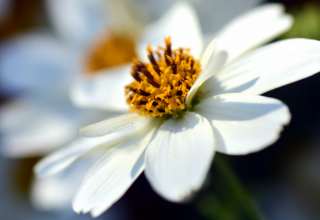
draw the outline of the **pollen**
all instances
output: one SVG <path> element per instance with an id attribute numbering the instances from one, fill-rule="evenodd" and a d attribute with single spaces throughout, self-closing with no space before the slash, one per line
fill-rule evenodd
<path id="1" fill-rule="evenodd" d="M 165 38 L 165 47 L 159 47 L 156 51 L 149 45 L 147 48 L 148 62 L 143 62 L 136 59 L 132 65 L 131 74 L 134 79 L 135 80 L 125 87 L 126 100 L 131 110 L 139 114 L 157 118 L 162 117 L 175 117 L 187 109 L 186 100 L 187 94 L 197 78 L 200 74 L 201 68 L 199 61 L 193 58 L 189 49 L 182 48 L 172 49 L 172 45 L 170 37 Z"/>
<path id="2" fill-rule="evenodd" d="M 85 72 L 91 75 L 96 73 L 101 70 L 114 67 L 131 62 L 136 55 L 135 51 L 135 42 L 132 38 L 119 34 L 113 33 L 109 33 L 102 38 L 98 41 L 96 43 L 89 51 L 88 55 L 86 59 Z"/>

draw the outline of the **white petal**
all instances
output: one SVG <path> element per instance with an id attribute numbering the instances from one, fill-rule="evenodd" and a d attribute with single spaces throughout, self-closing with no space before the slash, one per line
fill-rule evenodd
<path id="1" fill-rule="evenodd" d="M 63 209 L 70 207 L 71 202 L 75 185 L 70 187 L 69 183 L 63 183 L 57 178 L 45 178 L 47 179 L 42 179 L 35 181 L 32 187 L 32 202 L 35 207 L 40 210 L 46 210 Z"/>
<path id="2" fill-rule="evenodd" d="M 90 138 L 79 138 L 74 141 L 60 150 L 48 156 L 43 159 L 35 166 L 35 170 L 36 174 L 40 177 L 45 177 L 53 175 L 60 172 L 68 167 L 73 163 L 80 157 L 84 155 L 93 149 L 102 146 L 105 148 L 109 148 L 124 139 L 117 136 L 104 136 L 106 137 Z"/>
<path id="3" fill-rule="evenodd" d="M 224 94 L 203 100 L 196 108 L 197 111 L 211 121 L 217 142 L 217 151 L 228 154 L 237 155 L 252 153 L 263 149 L 277 140 L 283 128 L 290 120 L 290 114 L 286 105 L 275 99 L 259 96 L 251 96 L 243 94 Z"/>
<path id="4" fill-rule="evenodd" d="M 126 114 L 99 122 L 88 126 L 80 130 L 82 135 L 90 137 L 95 136 L 101 136 L 106 135 L 110 133 L 116 132 L 118 130 L 136 130 L 142 127 L 145 127 L 149 123 L 151 119 L 146 117 L 138 116 L 140 115 L 133 113 L 129 113 L 131 114 Z"/>
<path id="5" fill-rule="evenodd" d="M 99 73 L 95 76 L 91 77 L 84 77 L 80 78 L 74 85 L 71 92 L 72 92 L 71 97 L 75 104 L 82 107 L 96 108 L 100 109 L 104 109 L 112 111 L 122 111 L 126 112 L 128 109 L 127 103 L 126 103 L 124 91 L 125 91 L 125 86 L 131 82 L 132 78 L 130 74 L 130 65 L 124 66 L 112 69 Z"/>
<path id="6" fill-rule="evenodd" d="M 208 121 L 203 117 L 197 114 L 188 112 L 182 118 L 176 119 L 170 119 L 163 124 L 158 130 L 155 137 L 149 145 L 146 152 L 146 175 L 155 191 L 170 201 L 181 201 L 189 197 L 192 193 L 200 188 L 204 181 L 211 164 L 214 154 L 214 143 L 212 130 Z"/>
<path id="7" fill-rule="evenodd" d="M 217 31 L 221 29 L 221 27 L 231 20 L 249 10 L 255 7 L 263 1 L 259 0 L 214 0 L 190 0 L 196 8 L 200 18 L 201 24 L 205 33 L 210 34 Z"/>
<path id="8" fill-rule="evenodd" d="M 0 53 L 0 78 L 3 88 L 10 92 L 21 91 L 35 91 L 35 93 L 53 93 L 53 89 L 56 92 L 66 91 L 73 76 L 73 72 L 72 70 L 76 64 L 76 56 L 72 51 L 65 47 L 62 43 L 46 34 L 39 34 L 32 34 L 10 41 L 1 48 Z"/>
<path id="9" fill-rule="evenodd" d="M 73 198 L 79 186 L 79 182 L 81 182 L 85 174 L 93 162 L 92 160 L 81 160 L 81 162 L 77 163 L 73 166 L 72 166 L 64 172 L 50 177 L 38 179 L 40 178 L 35 179 L 32 186 L 32 192 L 31 197 L 33 205 L 37 208 L 41 210 L 45 210 L 49 211 L 59 209 L 63 209 L 67 210 L 71 208 Z"/>
<path id="10" fill-rule="evenodd" d="M 123 129 L 116 130 L 111 134 L 99 137 L 83 138 L 79 138 L 74 141 L 70 144 L 62 149 L 45 158 L 36 165 L 35 170 L 38 176 L 45 176 L 52 175 L 61 171 L 70 165 L 74 162 L 80 157 L 86 154 L 92 150 L 98 150 L 99 147 L 106 149 L 110 148 L 117 144 L 117 143 L 122 142 L 129 137 L 133 135 L 137 135 L 145 132 L 146 128 L 147 129 L 154 124 L 150 119 L 149 123 L 142 127 L 138 127 L 134 130 Z"/>
<path id="11" fill-rule="evenodd" d="M 58 32 L 70 43 L 74 43 L 80 45 L 89 41 L 97 34 L 102 31 L 104 31 L 108 23 L 106 9 L 106 2 L 103 0 L 46 0 L 47 7 L 51 21 L 55 27 Z"/>
<path id="12" fill-rule="evenodd" d="M 153 134 L 153 132 L 149 132 L 149 134 L 144 137 L 139 135 L 126 143 L 123 143 L 116 147 L 111 151 L 106 151 L 95 165 L 88 172 L 74 200 L 73 205 L 74 210 L 79 213 L 85 213 L 90 212 L 95 218 L 101 214 L 116 202 L 127 190 L 135 180 L 142 172 L 144 168 L 144 158 L 143 153 Z"/>
<path id="13" fill-rule="evenodd" d="M 267 5 L 259 7 L 235 19 L 231 22 L 215 36 L 214 40 L 217 47 L 228 52 L 229 57 L 229 61 L 233 60 L 249 50 L 260 45 L 269 41 L 278 36 L 286 31 L 291 27 L 292 23 L 292 19 L 289 15 L 285 15 L 283 6 L 279 4 L 267 4 Z"/>
<path id="14" fill-rule="evenodd" d="M 252 94 L 260 94 L 311 76 L 320 71 L 320 41 L 303 39 L 290 39 L 271 44 L 261 48 L 247 55 L 230 65 L 212 80 L 208 83 L 207 88 L 211 89 L 210 93 L 213 94 L 231 92 L 244 92 Z"/>
<path id="15" fill-rule="evenodd" d="M 17 157 L 34 156 L 50 152 L 54 149 L 66 143 L 76 136 L 78 128 L 81 122 L 77 115 L 80 117 L 80 115 L 84 116 L 71 107 L 67 105 L 60 104 L 59 106 L 49 102 L 44 102 L 21 98 L 3 107 L 0 111 L 0 129 L 2 146 L 1 151 L 7 156 Z M 69 116 L 71 112 L 73 116 Z"/>
<path id="16" fill-rule="evenodd" d="M 146 57 L 146 48 L 149 43 L 155 47 L 165 44 L 164 43 L 165 37 L 170 36 L 172 40 L 172 44 L 174 48 L 182 47 L 183 48 L 191 48 L 191 53 L 198 58 L 202 50 L 203 44 L 202 34 L 198 20 L 196 14 L 191 6 L 187 2 L 180 1 L 173 6 L 161 19 L 150 26 L 146 27 L 145 32 L 143 36 L 141 45 L 139 45 L 139 52 L 141 57 Z"/>
<path id="17" fill-rule="evenodd" d="M 210 61 L 212 61 L 213 56 L 217 53 L 218 49 L 217 49 L 215 44 L 215 40 L 212 40 L 208 45 L 203 53 L 200 58 L 200 62 L 202 66 L 203 67 L 207 67 Z"/>
<path id="18" fill-rule="evenodd" d="M 203 83 L 221 70 L 225 64 L 228 56 L 226 52 L 224 51 L 216 51 L 218 52 L 212 54 L 210 60 L 209 58 L 208 62 L 204 68 L 205 68 L 203 71 L 194 83 L 188 93 L 186 100 L 187 105 L 191 105 L 192 101 L 193 98 L 196 93 L 203 84 Z"/>

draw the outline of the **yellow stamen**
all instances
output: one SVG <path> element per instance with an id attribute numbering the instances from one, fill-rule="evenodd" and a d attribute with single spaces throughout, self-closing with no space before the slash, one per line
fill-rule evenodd
<path id="1" fill-rule="evenodd" d="M 127 103 L 129 104 L 131 111 L 144 115 L 155 117 L 163 117 L 176 116 L 187 108 L 185 101 L 188 93 L 191 87 L 199 75 L 201 70 L 200 63 L 190 55 L 189 49 L 179 48 L 172 51 L 171 40 L 168 36 L 165 40 L 165 48 L 159 47 L 155 52 L 150 45 L 147 49 L 149 62 L 145 63 L 137 60 L 133 63 L 131 72 L 132 76 L 135 80 L 133 82 L 126 86 L 125 91 Z"/>
<path id="2" fill-rule="evenodd" d="M 133 39 L 120 34 L 110 33 L 104 38 L 97 42 L 95 46 L 90 50 L 86 62 L 86 73 L 93 74 L 99 71 L 104 69 L 114 67 L 123 64 L 131 62 L 136 55 L 135 51 L 135 43 Z"/>

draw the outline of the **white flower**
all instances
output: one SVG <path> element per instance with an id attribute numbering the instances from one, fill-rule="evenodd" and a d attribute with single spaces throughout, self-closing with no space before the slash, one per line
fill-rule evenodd
<path id="1" fill-rule="evenodd" d="M 56 36 L 54 34 L 41 32 L 31 33 L 2 44 L 0 50 L 0 64 L 1 92 L 11 95 L 14 99 L 0 108 L 1 153 L 8 157 L 19 157 L 40 156 L 48 153 L 70 142 L 77 134 L 79 127 L 99 119 L 100 111 L 84 111 L 73 105 L 69 97 L 69 88 L 77 74 L 82 66 L 82 55 L 95 35 L 103 31 L 107 24 L 105 5 L 105 0 L 84 1 L 75 0 L 47 0 L 46 3 L 54 26 L 60 35 Z M 48 210 L 55 209 L 68 209 L 76 187 L 70 183 L 70 179 L 80 181 L 83 176 L 81 172 L 67 172 L 71 177 L 65 178 L 61 175 L 44 181 L 38 180 L 33 181 L 31 197 L 35 207 Z M 56 193 L 56 189 L 65 190 Z M 78 168 L 83 170 L 83 165 Z"/>
<path id="2" fill-rule="evenodd" d="M 1 152 L 5 155 L 11 157 L 37 156 L 48 153 L 72 140 L 76 136 L 79 126 L 86 124 L 99 118 L 98 111 L 83 111 L 72 104 L 69 97 L 69 89 L 72 82 L 83 67 L 82 56 L 84 49 L 89 43 L 90 39 L 83 40 L 85 30 L 91 34 L 97 34 L 106 27 L 102 24 L 94 30 L 92 25 L 86 23 L 95 22 L 90 13 L 97 16 L 96 9 L 102 10 L 104 1 L 100 0 L 100 6 L 97 1 L 92 1 L 90 8 L 85 1 L 66 0 L 62 2 L 54 0 L 47 0 L 48 10 L 54 15 L 50 17 L 58 30 L 66 30 L 57 37 L 52 34 L 43 32 L 34 32 L 3 43 L 0 49 L 0 68 L 1 92 L 13 96 L 14 100 L 8 104 L 1 106 L 0 117 L 0 129 L 2 141 Z M 61 21 L 61 14 L 54 14 L 53 11 L 59 11 L 68 14 Z M 77 23 L 87 24 L 88 27 L 77 27 Z M 74 23 L 69 25 L 71 17 Z M 72 40 L 69 33 L 74 33 Z"/>
<path id="3" fill-rule="evenodd" d="M 72 145 L 46 158 L 36 166 L 36 173 L 43 177 L 59 172 L 74 163 L 84 161 L 88 155 L 97 155 L 99 158 L 96 163 L 87 173 L 73 202 L 73 209 L 79 213 L 90 213 L 94 216 L 100 215 L 121 197 L 140 174 L 144 171 L 154 190 L 170 201 L 178 202 L 186 199 L 201 187 L 209 169 L 215 152 L 231 155 L 243 155 L 262 150 L 277 140 L 282 129 L 290 120 L 290 114 L 287 106 L 277 99 L 261 96 L 261 94 L 312 75 L 320 71 L 320 41 L 304 39 L 291 39 L 278 42 L 253 50 L 257 46 L 270 40 L 287 30 L 293 21 L 289 15 L 284 14 L 282 6 L 277 4 L 266 5 L 256 9 L 236 19 L 215 35 L 214 40 L 203 50 L 201 33 L 194 13 L 188 5 L 180 3 L 162 20 L 146 29 L 147 35 L 152 37 L 144 40 L 157 46 L 169 34 L 172 38 L 172 46 L 183 50 L 171 50 L 171 43 L 167 38 L 165 49 L 160 49 L 156 64 L 152 60 L 152 52 L 147 52 L 151 63 L 135 63 L 131 72 L 136 81 L 128 85 L 131 80 L 127 69 L 121 73 L 101 75 L 90 84 L 91 90 L 87 90 L 85 83 L 78 87 L 74 98 L 89 106 L 126 111 L 128 107 L 125 101 L 125 95 L 133 113 L 129 113 L 88 126 L 81 131 L 84 136 L 75 141 Z M 190 78 L 177 84 L 177 79 L 184 74 L 197 73 L 197 60 L 191 57 L 184 48 L 190 48 L 192 56 L 199 59 L 202 71 L 194 83 Z M 180 90 L 180 94 L 176 95 L 180 88 L 186 88 L 189 82 L 193 83 L 191 90 Z M 180 103 L 182 95 L 186 95 L 185 102 Z M 153 106 L 152 98 L 157 103 Z M 122 78 L 114 76 L 121 74 Z M 175 58 L 175 65 L 171 64 Z M 126 85 L 126 94 L 123 92 Z"/>

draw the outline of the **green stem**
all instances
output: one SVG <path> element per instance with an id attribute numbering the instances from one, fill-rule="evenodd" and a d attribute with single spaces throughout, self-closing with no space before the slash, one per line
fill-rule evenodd
<path id="1" fill-rule="evenodd" d="M 198 206 L 199 210 L 207 219 L 218 220 L 263 220 L 261 213 L 247 191 L 240 182 L 236 176 L 233 172 L 231 168 L 225 160 L 219 156 L 216 156 L 214 164 L 214 180 L 212 181 L 213 185 L 210 189 L 208 193 L 199 201 Z"/>

